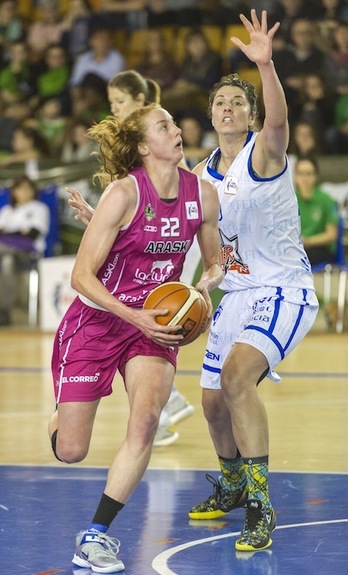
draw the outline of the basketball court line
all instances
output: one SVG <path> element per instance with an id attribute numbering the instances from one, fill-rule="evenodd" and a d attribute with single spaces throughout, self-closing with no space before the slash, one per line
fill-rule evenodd
<path id="1" fill-rule="evenodd" d="M 160 575 L 185 575 L 184 573 L 180 573 L 173 571 L 168 567 L 167 563 L 170 558 L 184 550 L 206 543 L 210 543 L 219 540 L 239 536 L 240 531 L 195 540 L 182 544 L 181 544 L 166 550 L 155 557 L 152 564 L 153 569 Z M 276 527 L 275 531 L 284 529 L 288 529 L 306 527 L 325 525 L 329 524 L 348 523 L 348 518 L 344 519 L 321 521 L 317 521 L 305 523 L 300 523 L 285 525 L 281 525 Z"/>

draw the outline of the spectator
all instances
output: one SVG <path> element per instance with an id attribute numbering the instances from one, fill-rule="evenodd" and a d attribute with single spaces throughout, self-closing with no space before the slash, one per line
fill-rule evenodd
<path id="1" fill-rule="evenodd" d="M 197 115 L 193 114 L 189 115 L 187 114 L 176 120 L 182 132 L 181 135 L 183 143 L 184 157 L 189 168 L 191 169 L 210 154 L 216 146 L 216 140 L 214 143 L 213 137 L 209 139 L 209 135 L 205 132 L 202 120 Z"/>
<path id="2" fill-rule="evenodd" d="M 180 68 L 180 77 L 172 87 L 172 88 L 161 94 L 164 107 L 172 113 L 180 111 L 188 111 L 193 109 L 205 112 L 207 106 L 209 90 L 214 83 L 218 81 L 222 74 L 223 63 L 221 55 L 210 47 L 208 40 L 201 29 L 196 28 L 189 31 L 185 38 L 185 54 L 183 62 Z"/>
<path id="3" fill-rule="evenodd" d="M 9 45 L 20 40 L 23 40 L 25 35 L 25 26 L 23 21 L 17 13 L 17 2 L 13 0 L 1 0 L 0 3 L 0 69 L 8 62 L 8 49 Z"/>
<path id="4" fill-rule="evenodd" d="M 270 23 L 274 24 L 279 21 L 281 22 L 281 26 L 278 32 L 279 38 L 275 45 L 275 49 L 277 50 L 281 48 L 284 49 L 291 41 L 292 32 L 291 31 L 293 23 L 297 20 L 302 19 L 307 19 L 312 20 L 316 11 L 312 0 L 276 0 L 273 7 L 270 11 L 269 16 Z"/>
<path id="5" fill-rule="evenodd" d="M 146 44 L 142 60 L 135 66 L 138 72 L 144 76 L 153 79 L 160 87 L 162 92 L 171 87 L 179 77 L 179 71 L 178 66 L 166 47 L 164 35 L 160 30 L 154 29 L 148 31 Z"/>
<path id="6" fill-rule="evenodd" d="M 79 88 L 79 96 L 74 100 L 72 118 L 77 119 L 75 118 L 81 119 L 91 124 L 98 122 L 105 118 L 109 113 L 109 109 L 107 95 L 107 87 L 104 81 L 100 77 L 93 74 L 87 74 Z"/>
<path id="7" fill-rule="evenodd" d="M 348 93 L 340 96 L 336 104 L 335 109 L 335 124 L 334 149 L 335 153 L 340 154 L 348 154 Z"/>
<path id="8" fill-rule="evenodd" d="M 95 11 L 95 17 L 98 26 L 106 27 L 112 30 L 122 28 L 120 29 L 132 30 L 147 27 L 147 17 L 145 8 L 147 4 L 147 0 L 99 0 L 98 7 Z"/>
<path id="9" fill-rule="evenodd" d="M 59 44 L 61 40 L 64 28 L 57 0 L 39 0 L 38 6 L 39 8 L 39 15 L 37 19 L 29 25 L 28 29 L 27 40 L 31 53 L 32 61 L 36 63 L 40 63 L 44 55 L 47 48 L 52 44 Z"/>
<path id="10" fill-rule="evenodd" d="M 44 57 L 44 68 L 37 78 L 37 93 L 36 104 L 38 105 L 49 98 L 59 98 L 63 115 L 69 115 L 71 111 L 69 89 L 70 69 L 67 60 L 67 56 L 63 47 L 58 44 L 53 44 L 48 47 Z"/>
<path id="11" fill-rule="evenodd" d="M 79 55 L 88 49 L 91 30 L 94 13 L 88 0 L 70 0 L 67 10 L 63 17 L 62 24 L 63 34 L 62 32 L 61 44 L 72 61 Z"/>
<path id="12" fill-rule="evenodd" d="M 339 22 L 333 33 L 333 44 L 332 48 L 328 53 L 326 58 L 324 70 L 329 82 L 335 88 L 336 95 L 340 96 L 348 93 L 348 21 L 346 22 Z"/>
<path id="13" fill-rule="evenodd" d="M 88 130 L 90 127 L 89 123 L 81 119 L 75 119 L 71 125 L 66 135 L 65 141 L 62 148 L 61 159 L 64 162 L 77 162 L 84 161 L 90 158 L 92 153 L 98 149 L 98 147 L 94 141 L 88 136 Z"/>
<path id="14" fill-rule="evenodd" d="M 321 0 L 318 9 L 318 18 L 317 23 L 320 33 L 320 45 L 324 47 L 325 51 L 331 50 L 334 32 L 342 15 L 343 0 Z"/>
<path id="15" fill-rule="evenodd" d="M 24 163 L 28 167 L 32 161 L 36 162 L 48 156 L 48 148 L 47 143 L 40 134 L 37 129 L 29 126 L 17 126 L 14 131 L 12 141 L 12 152 L 0 158 L 0 167 L 6 167 L 15 164 L 20 164 Z"/>
<path id="16" fill-rule="evenodd" d="M 25 175 L 15 181 L 11 188 L 10 195 L 10 203 L 0 209 L 0 247 L 1 269 L 1 290 L 0 325 L 9 325 L 11 320 L 10 315 L 15 301 L 16 289 L 15 272 L 18 266 L 28 263 L 30 257 L 40 258 L 45 252 L 45 238 L 49 229 L 50 215 L 48 207 L 43 203 L 37 200 L 37 190 L 33 181 Z"/>
<path id="17" fill-rule="evenodd" d="M 76 101 L 81 97 L 81 86 L 86 76 L 91 74 L 100 79 L 106 85 L 109 80 L 120 71 L 124 70 L 125 62 L 123 55 L 113 47 L 113 37 L 110 30 L 104 28 L 95 30 L 91 35 L 90 40 L 90 49 L 76 58 L 72 70 L 70 82 L 73 105 L 76 105 Z"/>
<path id="18" fill-rule="evenodd" d="M 202 0 L 148 0 L 147 4 L 148 8 L 148 27 L 167 26 L 195 26 L 200 24 L 202 19 L 202 12 L 201 8 L 202 4 Z"/>
<path id="19" fill-rule="evenodd" d="M 304 77 L 302 87 L 299 92 L 299 99 L 298 103 L 292 106 L 292 116 L 291 121 L 305 120 L 316 126 L 317 131 L 320 133 L 324 144 L 324 153 L 328 152 L 332 136 L 331 132 L 334 121 L 335 98 L 326 81 L 324 75 L 316 72 L 312 72 Z"/>
<path id="20" fill-rule="evenodd" d="M 301 222 L 301 233 L 305 250 L 312 265 L 318 264 L 324 262 L 334 262 L 337 244 L 338 222 L 338 213 L 337 206 L 333 199 L 318 186 L 318 165 L 314 159 L 308 157 L 297 161 L 295 165 L 295 188 L 299 206 Z"/>
<path id="21" fill-rule="evenodd" d="M 41 102 L 41 104 L 36 112 L 36 118 L 27 121 L 26 124 L 34 127 L 47 143 L 49 157 L 55 158 L 60 157 L 63 144 L 68 126 L 68 118 L 64 114 L 62 108 L 62 103 L 60 99 L 56 97 L 51 97 Z"/>
<path id="22" fill-rule="evenodd" d="M 16 110 L 20 108 L 25 108 L 25 115 L 29 116 L 31 111 L 30 99 L 34 96 L 36 87 L 34 72 L 29 62 L 29 57 L 28 48 L 24 40 L 17 40 L 8 45 L 9 61 L 6 67 L 0 71 L 0 93 L 1 111 L 7 110 L 9 116 L 17 116 Z M 22 105 L 19 108 L 15 105 L 19 103 Z"/>
<path id="23" fill-rule="evenodd" d="M 317 130 L 315 125 L 306 120 L 298 120 L 292 127 L 290 131 L 290 139 L 288 151 L 288 159 L 293 173 L 294 171 L 294 166 L 298 158 L 303 157 L 312 156 L 316 157 L 323 154 L 324 145 L 322 140 L 322 136 Z"/>
<path id="24" fill-rule="evenodd" d="M 315 46 L 315 24 L 308 19 L 301 18 L 294 21 L 290 27 L 291 44 L 282 50 L 274 52 L 273 59 L 286 95 L 290 110 L 292 113 L 292 103 L 298 100 L 304 77 L 314 72 L 322 72 L 324 61 L 324 53 Z"/>

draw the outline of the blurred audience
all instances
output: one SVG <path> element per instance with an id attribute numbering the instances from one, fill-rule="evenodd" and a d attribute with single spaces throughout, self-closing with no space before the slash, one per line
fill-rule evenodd
<path id="1" fill-rule="evenodd" d="M 68 130 L 65 135 L 65 140 L 62 147 L 60 159 L 64 162 L 76 162 L 88 160 L 93 152 L 97 150 L 97 146 L 94 140 L 91 139 L 88 135 L 89 123 L 81 119 L 77 119 L 71 123 Z"/>
<path id="2" fill-rule="evenodd" d="M 318 186 L 318 166 L 316 160 L 309 158 L 300 159 L 295 163 L 294 174 L 295 188 L 299 205 L 301 224 L 301 233 L 305 250 L 312 265 L 319 264 L 325 262 L 334 262 L 336 254 L 337 246 L 338 222 L 339 218 L 337 206 L 334 200 Z"/>
<path id="3" fill-rule="evenodd" d="M 189 168 L 192 169 L 201 161 L 209 155 L 217 145 L 214 132 L 206 132 L 203 122 L 204 119 L 193 113 L 180 116 L 177 119 L 177 123 L 182 131 L 181 138 L 182 136 L 185 160 Z"/>
<path id="4" fill-rule="evenodd" d="M 146 7 L 149 1 L 145 0 L 99 0 L 98 6 L 95 10 L 95 20 L 98 26 L 106 27 L 112 30 L 120 29 L 132 30 L 147 27 L 147 18 Z"/>
<path id="5" fill-rule="evenodd" d="M 202 0 L 147 0 L 148 20 L 148 27 L 165 26 L 196 26 L 201 24 L 202 20 Z"/>
<path id="6" fill-rule="evenodd" d="M 29 61 L 30 58 L 27 43 L 23 40 L 18 40 L 11 42 L 8 46 L 8 52 L 9 60 L 6 66 L 0 72 L 0 113 L 6 113 L 7 116 L 18 117 L 18 112 L 20 109 L 20 118 L 24 114 L 29 116 L 32 108 L 31 101 L 36 94 L 37 89 L 34 70 Z"/>
<path id="7" fill-rule="evenodd" d="M 87 50 L 89 46 L 89 42 L 94 16 L 90 2 L 87 0 L 70 0 L 67 10 L 64 14 L 62 20 L 62 31 L 61 44 L 70 58 L 75 59 L 78 55 Z"/>
<path id="8" fill-rule="evenodd" d="M 49 229 L 50 219 L 49 208 L 42 202 L 37 199 L 37 189 L 35 183 L 26 176 L 21 176 L 12 184 L 10 192 L 10 203 L 0 209 L 0 259 L 1 263 L 0 290 L 0 325 L 7 325 L 11 323 L 11 311 L 14 305 L 16 296 L 16 281 L 15 274 L 18 267 L 28 266 L 31 259 L 37 259 L 44 254 L 46 246 L 45 239 Z"/>
<path id="9" fill-rule="evenodd" d="M 155 29 L 148 30 L 146 44 L 144 48 L 144 55 L 140 62 L 135 67 L 139 73 L 146 77 L 150 78 L 157 82 L 161 89 L 163 91 L 171 87 L 179 77 L 179 71 L 178 66 L 169 51 L 166 45 L 165 37 L 162 31 Z"/>
<path id="10" fill-rule="evenodd" d="M 30 23 L 27 32 L 27 39 L 30 50 L 32 61 L 39 63 L 44 56 L 46 49 L 52 44 L 59 44 L 63 35 L 64 27 L 58 0 L 39 0 L 38 5 L 38 18 Z"/>
<path id="11" fill-rule="evenodd" d="M 223 74 L 223 62 L 220 53 L 212 49 L 207 38 L 202 30 L 198 28 L 194 28 L 189 30 L 184 39 L 184 46 L 185 50 L 183 62 L 179 68 L 179 78 L 170 89 L 162 93 L 162 105 L 172 113 L 180 111 L 198 110 L 205 112 L 207 107 L 209 90 L 220 79 Z"/>
<path id="12" fill-rule="evenodd" d="M 8 53 L 9 45 L 17 41 L 25 39 L 25 23 L 18 14 L 18 3 L 14 0 L 1 0 L 0 3 L 0 68 L 7 63 L 9 57 Z"/>
<path id="13" fill-rule="evenodd" d="M 36 162 L 49 156 L 49 148 L 46 140 L 41 135 L 37 129 L 33 127 L 23 125 L 21 126 L 17 126 L 14 130 L 11 145 L 11 151 L 0 157 L 0 167 L 7 167 L 16 164 L 25 164 L 30 166 L 30 162 Z"/>

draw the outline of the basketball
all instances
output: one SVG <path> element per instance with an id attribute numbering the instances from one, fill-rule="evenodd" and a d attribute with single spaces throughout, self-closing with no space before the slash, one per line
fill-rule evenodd
<path id="1" fill-rule="evenodd" d="M 168 313 L 164 316 L 157 316 L 156 321 L 161 325 L 181 325 L 182 329 L 180 333 L 185 337 L 179 344 L 179 346 L 184 346 L 194 341 L 202 332 L 206 324 L 207 318 L 207 305 L 201 293 L 193 287 L 181 282 L 167 282 L 156 287 L 147 297 L 144 303 L 144 309 L 169 309 Z"/>

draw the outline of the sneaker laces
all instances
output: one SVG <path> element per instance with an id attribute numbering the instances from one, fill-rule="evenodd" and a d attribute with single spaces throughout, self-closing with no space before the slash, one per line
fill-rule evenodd
<path id="1" fill-rule="evenodd" d="M 117 538 L 113 538 L 103 533 L 98 533 L 98 540 L 91 542 L 87 542 L 87 544 L 92 544 L 94 543 L 101 547 L 100 548 L 96 547 L 95 550 L 95 554 L 98 554 L 99 550 L 104 552 L 104 554 L 106 550 L 110 555 L 115 556 L 119 553 L 121 543 Z"/>
<path id="2" fill-rule="evenodd" d="M 213 485 L 214 491 L 212 495 L 210 495 L 204 503 L 209 503 L 212 498 L 215 499 L 215 500 L 218 504 L 221 503 L 222 495 L 223 488 L 219 481 L 209 474 L 206 474 L 206 479 Z"/>
<path id="3" fill-rule="evenodd" d="M 259 523 L 262 519 L 263 518 L 261 510 L 257 508 L 256 509 L 248 507 L 247 509 L 245 521 L 245 526 L 243 530 L 243 531 L 254 532 Z"/>

